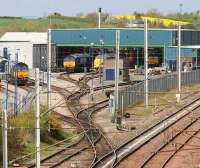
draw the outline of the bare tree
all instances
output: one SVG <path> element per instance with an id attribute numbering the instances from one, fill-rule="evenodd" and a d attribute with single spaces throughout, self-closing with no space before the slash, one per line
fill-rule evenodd
<path id="1" fill-rule="evenodd" d="M 85 15 L 81 12 L 79 12 L 75 15 L 78 17 L 81 17 Z"/>
<path id="2" fill-rule="evenodd" d="M 89 19 L 96 23 L 98 20 L 98 13 L 96 12 L 91 12 L 93 13 L 88 13 L 87 16 Z M 101 21 L 103 22 L 107 21 L 106 20 L 109 16 L 109 14 L 107 13 L 101 13 Z"/>
<path id="3" fill-rule="evenodd" d="M 163 14 L 159 11 L 156 9 L 150 9 L 150 10 L 146 12 L 147 17 L 148 16 L 155 17 L 163 17 Z"/>

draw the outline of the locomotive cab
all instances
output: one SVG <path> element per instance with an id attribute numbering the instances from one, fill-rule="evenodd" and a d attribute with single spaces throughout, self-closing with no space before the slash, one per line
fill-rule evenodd
<path id="1" fill-rule="evenodd" d="M 13 65 L 12 69 L 11 70 L 12 82 L 14 83 L 15 80 L 17 80 L 17 84 L 19 85 L 23 85 L 27 83 L 28 79 L 29 72 L 28 72 L 29 70 L 27 64 L 20 62 L 18 63 Z"/>
<path id="2" fill-rule="evenodd" d="M 75 60 L 76 59 L 72 56 L 67 56 L 69 57 L 65 57 L 63 63 L 64 69 L 68 72 L 74 72 L 74 69 L 76 65 Z"/>

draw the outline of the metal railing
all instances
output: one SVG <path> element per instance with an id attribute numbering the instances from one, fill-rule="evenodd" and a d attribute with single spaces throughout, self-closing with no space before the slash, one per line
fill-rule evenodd
<path id="1" fill-rule="evenodd" d="M 119 91 L 119 109 L 122 109 L 122 101 L 123 103 L 123 108 L 125 108 L 131 105 L 134 105 L 138 103 L 144 99 L 144 83 L 142 82 L 140 83 L 134 84 L 133 86 L 129 86 L 120 90 Z M 149 79 L 149 93 L 166 91 L 170 89 L 175 89 L 177 86 L 177 73 L 172 73 L 174 74 L 167 74 L 162 76 Z M 181 77 L 182 86 L 186 86 L 200 82 L 200 70 L 193 70 L 195 71 L 187 72 L 182 72 Z M 123 98 L 123 102 L 122 100 Z"/>

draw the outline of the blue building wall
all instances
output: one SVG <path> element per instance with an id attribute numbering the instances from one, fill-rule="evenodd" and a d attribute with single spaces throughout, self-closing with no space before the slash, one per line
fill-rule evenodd
<path id="1" fill-rule="evenodd" d="M 101 46 L 101 41 L 105 42 L 104 43 L 104 47 L 110 47 L 114 48 L 115 46 L 116 30 L 120 30 L 120 47 L 140 48 L 144 48 L 144 29 L 114 29 L 105 28 L 101 29 L 78 29 L 52 30 L 52 43 L 59 47 L 59 46 L 70 47 L 70 46 L 75 47 L 75 46 L 80 47 L 90 47 L 92 42 L 94 46 L 99 47 Z M 176 30 L 156 29 L 149 29 L 148 34 L 148 44 L 149 48 L 163 48 L 163 52 L 161 56 L 163 61 L 167 65 L 172 66 L 171 70 L 176 66 L 177 48 L 171 46 L 176 45 L 177 41 L 177 34 Z M 188 48 L 182 48 L 181 51 L 181 57 L 196 57 L 197 52 L 195 50 Z M 184 33 L 183 39 L 185 43 L 187 42 L 188 46 L 191 43 L 189 34 L 187 35 L 188 30 L 183 30 L 182 34 Z"/>
<path id="2" fill-rule="evenodd" d="M 52 30 L 52 41 L 53 43 L 58 45 L 73 46 L 88 46 L 92 43 L 94 43 L 94 45 L 99 46 L 100 44 L 100 40 L 103 40 L 104 44 L 104 46 L 115 46 L 115 39 L 116 29 L 73 29 L 71 30 Z M 121 31 L 121 40 L 120 45 L 125 47 L 138 46 L 143 46 L 144 44 L 144 30 L 142 29 L 117 29 Z M 150 29 L 149 31 L 148 38 L 149 42 L 148 40 L 150 46 L 159 46 L 168 45 L 168 46 L 172 45 L 172 32 L 173 31 L 169 30 Z"/>
<path id="3" fill-rule="evenodd" d="M 166 60 L 176 60 L 177 54 L 178 56 L 178 51 L 176 47 L 167 47 L 166 50 L 165 55 L 166 53 Z M 197 53 L 195 49 L 187 48 L 182 48 L 181 51 L 181 57 L 196 57 L 197 55 Z"/>
<path id="4" fill-rule="evenodd" d="M 175 71 L 176 69 L 176 59 L 178 55 L 178 49 L 175 47 L 168 47 L 167 49 L 166 47 L 165 56 L 165 62 L 167 67 L 171 70 Z M 197 50 L 189 48 L 182 48 L 181 51 L 181 57 L 192 57 L 196 58 L 197 56 Z"/>

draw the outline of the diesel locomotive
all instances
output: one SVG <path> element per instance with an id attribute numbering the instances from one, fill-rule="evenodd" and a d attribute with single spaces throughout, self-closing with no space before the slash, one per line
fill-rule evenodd
<path id="1" fill-rule="evenodd" d="M 17 84 L 19 85 L 23 85 L 27 84 L 28 80 L 29 73 L 29 69 L 27 64 L 20 62 L 19 62 L 15 64 L 11 67 L 11 82 L 14 83 L 15 81 L 16 80 L 17 80 Z"/>
<path id="2" fill-rule="evenodd" d="M 92 64 L 92 60 L 90 56 L 87 54 L 78 53 L 76 54 L 72 54 L 65 57 L 63 61 L 63 65 L 66 72 L 84 72 L 84 69 L 88 70 L 87 71 L 87 73 L 90 69 Z"/>

